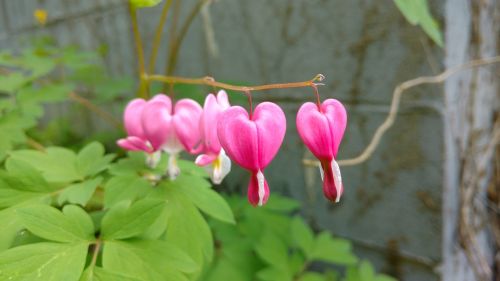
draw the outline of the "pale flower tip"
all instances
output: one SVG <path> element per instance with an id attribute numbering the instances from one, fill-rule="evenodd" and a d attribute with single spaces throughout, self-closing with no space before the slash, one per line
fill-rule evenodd
<path id="1" fill-rule="evenodd" d="M 180 170 L 177 164 L 177 155 L 173 154 L 171 154 L 168 161 L 167 173 L 168 175 L 170 180 L 175 180 L 180 173 Z"/>
<path id="2" fill-rule="evenodd" d="M 161 151 L 155 151 L 157 152 L 150 153 L 146 153 L 146 165 L 151 168 L 154 169 L 158 164 L 161 158 Z"/>

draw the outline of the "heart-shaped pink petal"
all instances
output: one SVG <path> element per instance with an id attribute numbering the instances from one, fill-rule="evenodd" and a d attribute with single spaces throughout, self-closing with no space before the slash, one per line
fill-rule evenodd
<path id="1" fill-rule="evenodd" d="M 238 106 L 231 107 L 224 112 L 219 120 L 218 129 L 219 140 L 222 146 L 231 159 L 244 168 L 252 171 L 263 170 L 275 156 L 283 140 L 286 130 L 286 121 L 285 116 L 280 107 L 273 103 L 265 102 L 257 106 L 251 119 L 246 110 Z"/>
<path id="2" fill-rule="evenodd" d="M 173 120 L 172 120 L 174 128 L 179 140 L 186 150 L 188 152 L 193 154 L 198 153 L 201 146 L 199 147 L 201 139 L 199 126 L 200 118 L 202 111 L 201 106 L 193 100 L 189 99 L 183 99 L 178 101 L 175 105 L 174 110 Z"/>
<path id="3" fill-rule="evenodd" d="M 218 136 L 221 145 L 230 158 L 245 169 L 256 171 L 259 169 L 258 152 L 258 144 L 256 124 L 250 120 L 247 111 L 243 108 L 239 106 L 232 106 L 222 113 L 218 123 Z"/>
<path id="4" fill-rule="evenodd" d="M 286 131 L 286 119 L 283 110 L 276 104 L 269 102 L 263 102 L 255 108 L 252 118 L 256 125 L 258 138 L 258 148 L 259 166 L 262 170 L 270 163 L 277 153 L 283 141 Z"/>
<path id="5" fill-rule="evenodd" d="M 347 123 L 347 115 L 345 107 L 338 100 L 334 99 L 328 99 L 323 102 L 321 107 L 324 114 L 328 120 L 331 134 L 331 138 L 333 141 L 333 149 L 334 157 L 336 157 L 338 150 L 339 146 L 344 135 Z"/>
<path id="6" fill-rule="evenodd" d="M 126 150 L 135 151 L 142 151 L 150 153 L 153 152 L 153 148 L 149 146 L 147 142 L 142 139 L 138 137 L 132 136 L 126 137 L 128 138 L 118 140 L 117 143 L 119 146 Z"/>
<path id="7" fill-rule="evenodd" d="M 297 128 L 300 136 L 305 144 L 318 159 L 323 160 L 331 161 L 336 155 L 346 127 L 347 117 L 344 106 L 338 101 L 333 99 L 329 99 L 324 101 L 321 107 L 321 112 L 316 104 L 308 102 L 301 106 L 298 112 L 296 120 Z"/>
<path id="8" fill-rule="evenodd" d="M 141 116 L 143 109 L 147 102 L 142 99 L 134 99 L 128 103 L 125 109 L 123 117 L 124 125 L 126 131 L 129 136 L 135 136 L 141 138 L 145 138 L 145 137 L 141 121 Z"/>
<path id="9" fill-rule="evenodd" d="M 154 101 L 150 101 L 144 108 L 142 116 L 142 124 L 146 138 L 148 139 L 155 150 L 161 149 L 164 144 L 167 143 L 167 139 L 173 134 L 175 134 L 172 124 L 172 117 L 168 103 L 158 100 Z"/>

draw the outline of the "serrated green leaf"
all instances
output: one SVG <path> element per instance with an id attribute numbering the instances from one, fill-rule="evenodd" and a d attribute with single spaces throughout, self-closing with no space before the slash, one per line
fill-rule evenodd
<path id="1" fill-rule="evenodd" d="M 189 280 L 179 269 L 175 267 L 178 261 L 174 261 L 167 256 L 163 256 L 166 254 L 162 248 L 166 245 L 159 241 L 144 241 L 141 243 L 150 243 L 145 250 L 143 249 L 133 241 L 126 242 L 116 241 L 109 241 L 105 243 L 103 253 L 103 268 L 110 271 L 119 272 L 128 276 L 132 276 L 141 280 L 156 281 L 163 281 L 168 276 L 169 280 L 189 281 Z"/>
<path id="2" fill-rule="evenodd" d="M 104 204 L 107 209 L 122 201 L 132 201 L 136 199 L 141 195 L 145 194 L 151 190 L 151 184 L 145 179 L 137 175 L 133 174 L 127 174 L 111 178 L 105 185 Z"/>
<path id="3" fill-rule="evenodd" d="M 329 262 L 336 264 L 345 265 L 353 265 L 358 261 L 356 256 L 352 252 L 350 242 L 344 239 L 332 238 L 328 232 L 323 232 L 319 234 L 314 242 L 313 250 L 311 252 L 309 258 L 312 260 L 320 261 Z"/>
<path id="4" fill-rule="evenodd" d="M 257 272 L 257 276 L 259 280 L 268 281 L 274 281 L 278 280 L 287 281 L 292 281 L 292 277 L 286 270 L 279 268 L 271 267 L 267 267 Z"/>
<path id="5" fill-rule="evenodd" d="M 165 184 L 159 184 L 149 196 L 153 198 L 163 198 L 168 201 L 166 209 L 168 216 L 167 230 L 162 238 L 167 241 L 177 246 L 189 255 L 201 268 L 204 263 L 212 260 L 214 248 L 212 234 L 206 222 L 197 209 L 186 196 L 177 189 Z M 194 276 L 191 276 L 194 281 Z"/>
<path id="6" fill-rule="evenodd" d="M 61 84 L 56 83 L 40 86 L 24 87 L 20 89 L 18 95 L 17 93 L 18 100 L 22 105 L 31 104 L 39 104 L 49 102 L 57 102 L 65 100 L 68 98 L 68 94 L 74 89 L 74 85 L 67 83 Z"/>
<path id="7" fill-rule="evenodd" d="M 286 212 L 290 212 L 296 210 L 300 208 L 300 203 L 297 201 L 293 199 L 280 196 L 276 194 L 273 194 L 273 196 L 269 198 L 268 202 L 261 208 L 274 211 Z"/>
<path id="8" fill-rule="evenodd" d="M 8 75 L 4 75 L 0 76 L 0 92 L 11 93 L 12 93 L 20 89 L 22 86 L 30 81 L 30 77 L 25 76 L 18 72 L 16 72 Z"/>
<path id="9" fill-rule="evenodd" d="M 80 233 L 84 237 L 88 237 L 93 239 L 95 230 L 94 224 L 89 214 L 80 207 L 75 205 L 65 205 L 62 211 L 65 216 L 71 221 L 75 223 L 73 223 L 76 229 L 75 232 Z"/>
<path id="10" fill-rule="evenodd" d="M 318 273 L 314 272 L 307 272 L 301 276 L 298 280 L 299 281 L 323 281 L 327 280 L 324 276 Z"/>
<path id="11" fill-rule="evenodd" d="M 119 160 L 117 163 L 113 163 L 109 168 L 109 171 L 112 175 L 121 176 L 119 175 L 128 176 L 133 174 L 137 174 L 141 171 L 147 169 L 145 162 L 146 159 L 143 152 L 132 151 L 127 153 L 127 157 Z"/>
<path id="12" fill-rule="evenodd" d="M 230 223 L 235 223 L 234 217 L 231 209 L 225 200 L 216 192 L 211 189 L 209 183 L 203 179 L 198 177 L 183 175 L 182 174 L 174 181 L 165 183 L 172 186 L 172 188 L 177 188 L 200 209 L 207 214 L 219 220 Z"/>
<path id="13" fill-rule="evenodd" d="M 76 216 L 73 208 L 70 208 L 71 212 L 70 215 L 65 215 L 58 210 L 47 205 L 31 205 L 15 210 L 21 220 L 22 224 L 31 232 L 38 236 L 49 240 L 61 242 L 67 242 L 90 241 L 94 240 L 93 231 L 93 227 L 89 228 L 87 214 L 82 210 L 79 216 Z"/>
<path id="14" fill-rule="evenodd" d="M 0 225 L 2 226 L 2 230 L 0 232 L 0 252 L 10 247 L 15 238 L 16 234 L 23 228 L 23 226 L 20 220 L 16 214 L 14 208 L 9 208 L 0 211 Z"/>
<path id="15" fill-rule="evenodd" d="M 291 223 L 291 233 L 292 239 L 295 245 L 299 247 L 308 258 L 313 249 L 314 245 L 314 235 L 312 231 L 309 226 L 305 223 L 301 217 L 295 216 Z"/>
<path id="16" fill-rule="evenodd" d="M 97 187 L 101 182 L 103 178 L 97 177 L 97 178 L 89 180 L 79 183 L 73 184 L 64 189 L 59 195 L 58 200 L 58 204 L 61 205 L 66 202 L 73 204 L 78 204 L 82 206 L 86 205 L 94 193 Z"/>
<path id="17" fill-rule="evenodd" d="M 81 277 L 79 281 L 142 281 L 144 280 L 124 275 L 123 274 L 110 271 L 104 269 L 100 267 L 88 267 L 84 272 Z"/>
<path id="18" fill-rule="evenodd" d="M 152 199 L 143 199 L 134 203 L 129 207 L 127 203 L 125 202 L 120 203 L 111 208 L 103 218 L 102 223 L 102 237 L 107 240 L 116 239 L 123 239 L 133 237 L 142 234 L 146 230 L 148 226 L 154 223 L 165 207 L 165 201 Z"/>
<path id="19" fill-rule="evenodd" d="M 363 260 L 359 266 L 359 275 L 361 280 L 366 281 L 372 281 L 375 277 L 375 271 L 372 265 L 367 261 Z"/>
<path id="20" fill-rule="evenodd" d="M 4 174 L 3 178 L 0 178 L 0 209 L 11 207 L 19 204 L 32 201 L 35 202 L 42 200 L 48 195 L 45 193 L 36 192 L 23 190 L 25 187 L 22 181 L 22 178 L 14 177 L 11 176 L 7 177 Z M 32 188 L 31 184 L 28 188 Z"/>
<path id="21" fill-rule="evenodd" d="M 36 243 L 34 244 L 26 245 L 13 248 L 0 253 L 0 280 L 20 281 L 33 280 L 56 281 L 78 281 L 85 265 L 85 260 L 87 253 L 87 244 L 83 243 L 73 244 L 45 243 Z"/>
<path id="22" fill-rule="evenodd" d="M 288 249 L 285 243 L 276 235 L 269 231 L 266 231 L 261 237 L 260 241 L 255 245 L 255 249 L 259 257 L 264 260 L 267 264 L 271 265 L 276 268 L 286 269 L 288 264 Z"/>
<path id="23" fill-rule="evenodd" d="M 39 171 L 38 171 L 32 166 L 26 162 L 22 160 L 11 158 L 6 160 L 5 166 L 9 176 L 4 175 L 4 179 L 10 183 L 11 183 L 11 187 L 19 190 L 37 192 L 49 192 L 54 190 L 46 181 Z"/>
<path id="24" fill-rule="evenodd" d="M 104 156 L 105 150 L 103 145 L 97 142 L 92 142 L 83 148 L 78 154 L 76 158 L 76 168 L 79 173 L 82 177 L 92 176 L 106 169 L 108 165 L 112 160 L 114 156 L 110 155 Z"/>
<path id="25" fill-rule="evenodd" d="M 19 150 L 10 153 L 12 158 L 21 160 L 28 163 L 41 172 L 45 179 L 49 182 L 70 182 L 83 179 L 76 170 L 76 154 L 72 151 L 68 149 L 59 147 L 49 147 L 43 152 L 32 150 Z"/>

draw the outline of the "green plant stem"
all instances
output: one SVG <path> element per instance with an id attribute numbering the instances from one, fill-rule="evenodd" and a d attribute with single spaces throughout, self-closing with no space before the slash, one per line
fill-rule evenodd
<path id="1" fill-rule="evenodd" d="M 186 35 L 188 30 L 196 16 L 200 11 L 203 6 L 209 0 L 199 0 L 193 8 L 189 14 L 186 20 L 182 26 L 177 36 L 175 36 L 170 49 L 166 71 L 166 74 L 169 75 L 173 74 L 177 64 L 178 55 L 179 49 Z"/>
<path id="2" fill-rule="evenodd" d="M 92 267 L 96 266 L 97 258 L 101 248 L 102 242 L 98 237 L 96 241 L 95 240 L 95 245 L 93 250 L 92 259 L 90 265 Z"/>
<path id="3" fill-rule="evenodd" d="M 45 152 L 45 147 L 40 143 L 33 139 L 29 137 L 26 139 L 26 143 L 31 147 L 39 151 L 44 152 Z"/>
<path id="4" fill-rule="evenodd" d="M 137 96 L 143 98 L 148 98 L 147 83 L 140 77 L 144 77 L 145 72 L 144 53 L 142 43 L 141 37 L 138 25 L 136 8 L 129 2 L 129 10 L 132 27 L 135 45 L 136 52 L 138 61 L 138 69 L 140 81 L 139 88 Z"/>
<path id="5" fill-rule="evenodd" d="M 153 42 L 150 58 L 148 66 L 148 71 L 149 73 L 153 73 L 155 69 L 155 65 L 157 57 L 159 47 L 161 43 L 161 40 L 163 28 L 167 19 L 168 12 L 172 3 L 172 0 L 167 0 L 167 1 L 164 6 L 161 15 L 160 20 L 156 29 L 155 36 Z"/>

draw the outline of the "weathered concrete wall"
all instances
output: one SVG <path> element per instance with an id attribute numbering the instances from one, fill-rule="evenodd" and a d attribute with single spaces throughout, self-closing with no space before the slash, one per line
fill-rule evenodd
<path id="1" fill-rule="evenodd" d="M 321 72 L 327 77 L 326 86 L 319 88 L 322 98 L 335 97 L 346 103 L 349 115 L 348 127 L 339 155 L 340 159 L 355 156 L 368 144 L 375 129 L 386 116 L 394 87 L 402 81 L 422 75 L 435 73 L 441 65 L 442 54 L 418 28 L 409 26 L 391 1 L 361 0 L 352 1 L 336 0 L 267 0 L 239 1 L 219 0 L 209 8 L 218 49 L 217 58 L 209 54 L 201 17 L 195 20 L 181 50 L 176 74 L 190 76 L 210 75 L 219 79 L 259 84 L 274 82 L 306 80 Z M 302 166 L 301 159 L 310 156 L 299 139 L 295 127 L 295 114 L 302 102 L 313 98 L 311 89 L 294 89 L 254 94 L 258 100 L 270 100 L 280 103 L 288 114 L 288 131 L 281 151 L 266 172 L 272 192 L 285 194 L 300 199 L 304 204 L 303 212 L 317 228 L 329 229 L 335 234 L 353 239 L 359 252 L 376 263 L 382 269 L 404 280 L 438 280 L 432 271 L 440 259 L 441 224 L 440 211 L 442 176 L 442 154 L 441 87 L 413 88 L 403 100 L 402 111 L 394 127 L 387 134 L 371 159 L 362 165 L 342 168 L 346 192 L 341 203 L 334 205 L 323 199 L 318 169 Z M 50 33 L 62 44 L 76 43 L 88 48 L 95 48 L 105 43 L 111 51 L 105 58 L 110 70 L 118 74 L 134 74 L 136 67 L 126 7 L 122 1 L 30 0 L 1 0 L 0 48 L 20 46 L 24 38 L 37 34 Z M 143 9 L 138 16 L 146 43 L 151 41 L 160 9 Z M 49 14 L 49 23 L 43 30 L 34 26 L 31 12 L 37 7 L 45 8 Z M 235 171 L 230 175 L 229 186 L 245 186 L 247 177 L 243 171 Z M 157 70 L 163 70 L 167 52 L 166 47 L 160 52 Z M 186 15 L 194 0 L 184 0 L 181 19 Z"/>

